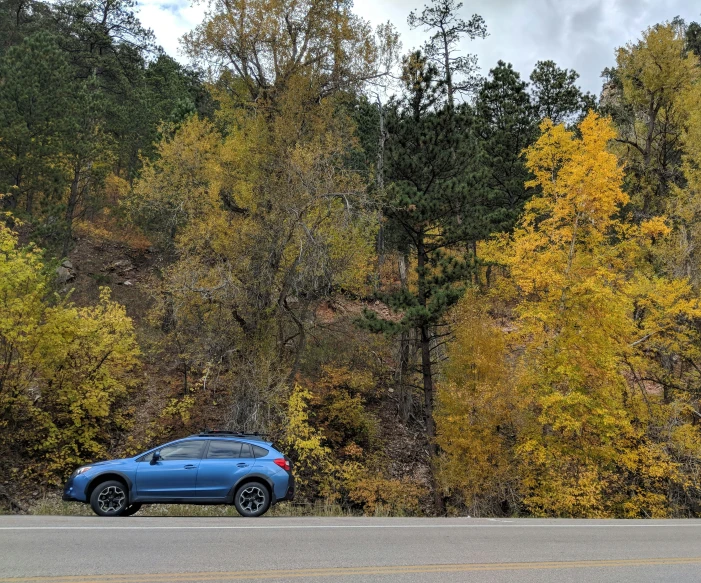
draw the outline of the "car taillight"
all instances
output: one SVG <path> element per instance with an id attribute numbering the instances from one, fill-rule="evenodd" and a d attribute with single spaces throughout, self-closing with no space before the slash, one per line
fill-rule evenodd
<path id="1" fill-rule="evenodd" d="M 289 461 L 283 458 L 279 458 L 274 460 L 274 463 L 283 469 L 289 472 L 290 470 L 290 465 Z"/>

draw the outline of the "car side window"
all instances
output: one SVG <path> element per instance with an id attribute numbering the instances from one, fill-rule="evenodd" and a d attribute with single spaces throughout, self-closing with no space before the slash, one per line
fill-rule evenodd
<path id="1" fill-rule="evenodd" d="M 266 449 L 258 446 L 253 445 L 253 451 L 255 458 L 261 458 L 266 456 L 270 452 Z"/>
<path id="2" fill-rule="evenodd" d="M 203 453 L 205 442 L 204 440 L 193 440 L 180 442 L 164 447 L 160 450 L 161 459 L 166 460 L 186 460 L 201 459 Z"/>
<path id="3" fill-rule="evenodd" d="M 241 446 L 240 458 L 252 458 L 254 457 L 252 451 L 251 445 L 246 443 L 242 443 Z"/>
<path id="4" fill-rule="evenodd" d="M 210 443 L 207 455 L 207 459 L 226 459 L 239 458 L 241 450 L 241 443 L 234 441 L 220 441 L 212 440 Z"/>

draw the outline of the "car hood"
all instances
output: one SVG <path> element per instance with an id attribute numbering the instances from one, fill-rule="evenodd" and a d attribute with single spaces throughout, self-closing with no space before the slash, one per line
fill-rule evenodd
<path id="1" fill-rule="evenodd" d="M 122 465 L 130 463 L 134 461 L 133 458 L 124 458 L 126 459 L 121 459 L 101 461 L 89 464 L 85 464 L 93 467 L 99 466 L 114 465 Z"/>

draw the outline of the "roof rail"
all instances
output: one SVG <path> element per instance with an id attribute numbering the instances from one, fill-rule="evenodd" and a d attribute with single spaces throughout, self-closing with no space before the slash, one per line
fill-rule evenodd
<path id="1" fill-rule="evenodd" d="M 225 435 L 229 436 L 246 437 L 266 437 L 266 434 L 262 434 L 258 432 L 247 432 L 224 430 L 213 430 L 205 429 L 196 434 L 199 436 Z"/>

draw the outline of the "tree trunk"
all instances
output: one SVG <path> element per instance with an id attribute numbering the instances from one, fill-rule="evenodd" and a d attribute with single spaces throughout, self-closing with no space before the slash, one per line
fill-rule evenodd
<path id="1" fill-rule="evenodd" d="M 26 208 L 25 210 L 28 216 L 32 216 L 33 212 L 33 196 L 34 194 L 32 190 L 27 191 Z"/>
<path id="2" fill-rule="evenodd" d="M 376 175 L 376 184 L 378 191 L 382 191 L 384 187 L 384 149 L 386 136 L 384 126 L 384 115 L 382 103 L 378 95 L 377 103 L 379 114 L 379 136 Z M 378 231 L 377 240 L 377 267 L 375 289 L 376 294 L 381 290 L 381 283 L 382 276 L 381 272 L 385 257 L 384 225 L 381 223 Z"/>
<path id="3" fill-rule="evenodd" d="M 411 333 L 408 329 L 400 334 L 398 383 L 399 395 L 399 414 L 403 423 L 407 423 L 413 412 L 413 393 L 411 385 L 408 381 L 410 377 L 411 345 Z M 400 257 L 399 262 L 399 275 L 402 289 L 407 289 L 408 285 L 407 269 L 408 261 L 407 255 L 403 253 Z"/>
<path id="4" fill-rule="evenodd" d="M 450 61 L 450 49 L 448 43 L 447 34 L 445 30 L 441 27 L 444 46 L 444 57 L 445 77 L 447 89 L 448 104 L 450 109 L 454 109 L 454 91 Z"/>
<path id="5" fill-rule="evenodd" d="M 421 364 L 424 398 L 424 417 L 432 477 L 432 484 L 434 495 L 434 503 L 437 514 L 441 515 L 445 513 L 445 504 L 436 480 L 436 465 L 438 450 L 435 438 L 435 425 L 433 417 L 434 401 L 434 389 L 431 353 L 432 331 L 428 323 L 422 323 L 418 328 L 421 353 Z M 423 234 L 420 234 L 417 239 L 418 265 L 418 299 L 421 306 L 426 308 L 428 292 L 425 279 L 426 253 Z"/>
<path id="6" fill-rule="evenodd" d="M 434 458 L 437 452 L 435 441 L 435 427 L 433 417 L 433 409 L 434 399 L 433 380 L 431 356 L 431 331 L 427 325 L 422 325 L 419 330 L 420 334 L 421 358 L 421 364 L 424 398 L 424 416 L 430 456 Z"/>
<path id="7" fill-rule="evenodd" d="M 80 173 L 80 164 L 76 163 L 74 170 L 74 177 L 71 183 L 69 198 L 67 204 L 65 217 L 66 225 L 66 231 L 63 244 L 62 255 L 67 256 L 70 250 L 72 239 L 72 226 L 79 195 Z"/>

